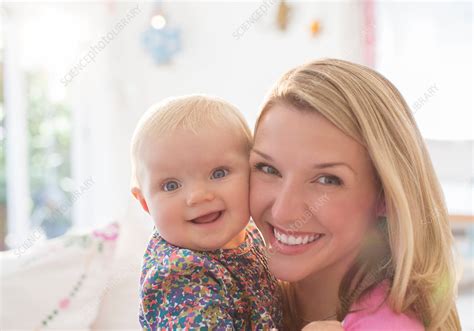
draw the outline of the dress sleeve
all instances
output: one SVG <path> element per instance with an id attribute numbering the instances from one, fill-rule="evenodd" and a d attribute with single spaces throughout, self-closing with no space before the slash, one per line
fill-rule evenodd
<path id="1" fill-rule="evenodd" d="M 192 329 L 209 328 L 223 330 L 233 330 L 231 307 L 226 292 L 224 284 L 219 279 L 219 268 L 210 261 L 187 250 L 186 251 L 173 253 L 169 260 L 167 267 L 162 266 L 151 268 L 144 277 L 142 285 L 140 315 L 140 322 L 145 330 L 171 329 Z"/>
<path id="2" fill-rule="evenodd" d="M 345 331 L 376 331 L 380 330 L 389 331 L 396 331 L 400 330 L 413 331 L 424 331 L 425 329 L 422 323 L 417 318 L 407 313 L 396 314 L 391 308 L 386 301 L 380 306 L 371 305 L 377 309 L 364 309 L 348 314 L 344 320 L 343 327 Z"/>
<path id="3" fill-rule="evenodd" d="M 381 282 L 381 283 L 369 293 L 368 293 L 351 307 L 354 311 L 348 314 L 344 320 L 343 327 L 345 331 L 364 331 L 377 330 L 396 331 L 400 330 L 413 331 L 424 331 L 425 329 L 422 322 L 409 311 L 405 313 L 397 313 L 391 309 L 387 299 L 387 295 L 390 285 L 389 280 Z"/>
<path id="4" fill-rule="evenodd" d="M 396 314 L 387 306 L 385 306 L 372 313 L 359 313 L 349 314 L 344 321 L 343 328 L 346 331 L 377 331 L 381 330 L 388 331 L 397 331 L 401 330 L 412 331 L 424 331 L 425 329 L 422 323 L 418 319 L 407 314 Z"/>

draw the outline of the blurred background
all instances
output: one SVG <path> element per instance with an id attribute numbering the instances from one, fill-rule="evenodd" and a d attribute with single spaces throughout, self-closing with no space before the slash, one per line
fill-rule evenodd
<path id="1" fill-rule="evenodd" d="M 452 2 L 404 1 L 317 1 L 305 2 L 270 0 L 248 2 L 166 1 L 126 2 L 110 0 L 90 2 L 1 2 L 0 10 L 0 249 L 26 252 L 38 243 L 61 236 L 69 230 L 95 228 L 123 218 L 132 203 L 129 188 L 129 141 L 138 118 L 152 104 L 168 96 L 192 93 L 204 93 L 224 97 L 239 107 L 252 127 L 265 93 L 283 72 L 306 61 L 327 57 L 341 58 L 370 66 L 381 72 L 398 87 L 411 107 L 428 147 L 444 191 L 456 244 L 453 248 L 459 255 L 459 267 L 463 272 L 459 290 L 458 305 L 464 328 L 473 331 L 474 285 L 474 174 L 473 63 L 473 3 L 469 1 Z"/>

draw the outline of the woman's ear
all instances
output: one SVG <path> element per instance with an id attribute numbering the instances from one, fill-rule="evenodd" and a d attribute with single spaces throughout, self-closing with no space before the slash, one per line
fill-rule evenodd
<path id="1" fill-rule="evenodd" d="M 149 210 L 145 199 L 139 187 L 133 187 L 131 190 L 132 195 L 137 199 L 145 212 L 149 213 Z"/>

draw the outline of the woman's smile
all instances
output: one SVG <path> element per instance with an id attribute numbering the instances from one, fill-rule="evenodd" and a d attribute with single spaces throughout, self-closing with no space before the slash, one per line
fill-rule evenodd
<path id="1" fill-rule="evenodd" d="M 275 250 L 282 254 L 291 255 L 296 254 L 300 254 L 306 251 L 315 247 L 323 238 L 324 234 L 320 233 L 308 232 L 304 232 L 286 231 L 280 228 L 278 228 L 269 224 L 272 231 L 270 231 L 270 240 L 269 245 L 275 252 Z"/>
<path id="2" fill-rule="evenodd" d="M 302 245 L 313 242 L 323 236 L 323 233 L 307 233 L 290 231 L 286 231 L 281 229 L 277 227 L 273 227 L 273 231 L 274 235 L 279 242 L 286 245 Z"/>

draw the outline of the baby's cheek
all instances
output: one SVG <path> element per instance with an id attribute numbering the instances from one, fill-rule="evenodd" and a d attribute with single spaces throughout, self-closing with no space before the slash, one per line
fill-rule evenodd
<path id="1" fill-rule="evenodd" d="M 183 205 L 179 203 L 171 201 L 159 201 L 153 205 L 153 208 L 155 217 L 155 221 L 161 225 L 159 226 L 165 226 L 169 223 L 174 224 L 178 219 L 178 217 L 183 218 L 183 214 L 184 210 Z"/>
<path id="2" fill-rule="evenodd" d="M 232 181 L 231 181 L 227 184 L 227 188 L 229 189 L 240 197 L 244 195 L 244 194 L 248 196 L 249 195 L 250 185 L 250 178 L 248 174 L 247 173 L 243 173 L 238 176 L 234 177 Z"/>
<path id="3" fill-rule="evenodd" d="M 234 192 L 236 198 L 236 202 L 238 206 L 239 209 L 240 207 L 244 213 L 249 214 L 250 212 L 250 197 L 249 184 L 247 183 L 243 183 L 237 187 L 236 188 L 233 192 Z"/>
<path id="4" fill-rule="evenodd" d="M 249 199 L 250 211 L 253 217 L 257 217 L 260 213 L 262 208 L 263 208 L 264 202 L 267 198 L 266 194 L 268 194 L 268 190 L 266 192 L 262 184 L 257 181 L 251 181 Z"/>

